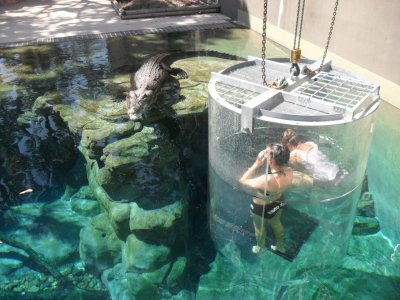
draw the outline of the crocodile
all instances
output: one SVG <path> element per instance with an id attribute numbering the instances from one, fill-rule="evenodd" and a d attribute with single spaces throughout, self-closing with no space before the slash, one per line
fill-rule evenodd
<path id="1" fill-rule="evenodd" d="M 131 75 L 131 87 L 126 99 L 128 108 L 128 115 L 131 120 L 139 120 L 144 118 L 149 110 L 157 102 L 157 95 L 164 81 L 170 76 L 177 76 L 182 79 L 188 78 L 187 72 L 179 68 L 174 68 L 170 67 L 171 63 L 179 58 L 187 57 L 206 56 L 210 56 L 234 60 L 246 60 L 235 55 L 213 51 L 178 51 L 176 52 L 163 53 L 153 56 L 145 61 L 141 67 L 136 72 Z"/>

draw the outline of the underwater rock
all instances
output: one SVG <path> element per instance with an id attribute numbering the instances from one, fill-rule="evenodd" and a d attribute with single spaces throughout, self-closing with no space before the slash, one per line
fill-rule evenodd
<path id="1" fill-rule="evenodd" d="M 69 197 L 70 198 L 76 193 L 80 190 L 78 189 L 67 184 L 66 183 L 64 194 L 65 197 Z"/>
<path id="2" fill-rule="evenodd" d="M 117 237 L 112 228 L 109 222 L 108 215 L 105 212 L 91 219 L 89 224 L 81 230 L 80 235 L 79 251 L 80 257 L 86 268 L 99 274 L 103 271 L 113 266 L 121 260 L 121 242 Z"/>
<path id="3" fill-rule="evenodd" d="M 187 260 L 185 257 L 179 257 L 173 264 L 171 270 L 168 275 L 166 279 L 166 283 L 168 290 L 173 292 L 177 292 L 182 288 L 184 279 L 186 278 L 186 274 Z"/>
<path id="4" fill-rule="evenodd" d="M 100 159 L 104 162 L 106 168 L 112 171 L 120 172 L 126 170 L 130 170 L 133 168 L 134 164 L 142 160 L 143 158 L 148 156 L 150 151 L 151 145 L 158 139 L 154 132 L 154 128 L 150 127 L 144 127 L 141 131 L 127 138 L 121 139 L 107 145 L 103 150 L 103 154 Z"/>
<path id="5" fill-rule="evenodd" d="M 162 89 L 169 91 L 161 93 L 159 101 L 166 104 L 159 109 L 167 115 L 180 117 L 189 114 L 200 113 L 208 109 L 208 83 L 212 72 L 219 71 L 237 63 L 237 61 L 221 60 L 210 57 L 203 57 L 199 58 L 188 58 L 179 60 L 173 63 L 171 66 L 176 68 L 180 68 L 186 71 L 188 75 L 188 78 L 179 80 L 179 87 L 172 86 L 176 83 L 172 81 L 167 82 Z"/>
<path id="6" fill-rule="evenodd" d="M 61 286 L 66 287 L 73 285 L 71 279 L 67 277 L 60 273 L 57 267 L 54 263 L 55 262 L 48 259 L 42 254 L 36 251 L 27 243 L 18 241 L 12 236 L 5 235 L 3 232 L 0 232 L 0 240 L 7 244 L 11 246 L 19 249 L 26 253 L 29 257 L 29 260 L 26 260 L 27 265 L 34 266 L 40 270 L 46 270 L 52 277 L 57 279 L 56 285 L 57 283 Z M 36 274 L 32 276 L 26 274 L 32 274 L 37 273 L 30 269 L 23 269 L 16 271 L 24 274 L 25 279 L 22 279 L 22 283 L 28 283 L 30 286 L 35 285 L 40 281 L 36 278 Z M 4 299 L 2 294 L 5 292 L 7 295 L 7 291 L 0 289 L 0 298 Z M 21 289 L 26 290 L 27 288 L 26 286 Z M 16 273 L 16 279 L 18 276 Z M 23 286 L 21 284 L 19 287 Z"/>
<path id="7" fill-rule="evenodd" d="M 168 258 L 170 254 L 170 249 L 163 245 L 159 245 L 149 244 L 142 241 L 137 238 L 134 234 L 130 234 L 127 239 L 123 247 L 122 252 L 122 261 L 124 268 L 125 272 L 129 272 L 142 271 L 147 272 L 155 270 L 166 263 Z"/>
<path id="8" fill-rule="evenodd" d="M 3 242 L 1 243 L 0 244 L 0 278 L 9 274 L 22 267 L 23 267 L 24 263 L 25 260 L 28 259 L 28 255 L 23 251 L 19 249 L 6 244 Z"/>
<path id="9" fill-rule="evenodd" d="M 82 186 L 79 190 L 71 196 L 70 201 L 71 209 L 76 212 L 83 216 L 89 217 L 93 217 L 101 213 L 101 211 L 99 203 L 96 200 L 92 191 L 89 186 Z"/>
<path id="10" fill-rule="evenodd" d="M 181 290 L 178 294 L 174 295 L 173 295 L 168 299 L 173 300 L 186 300 L 195 299 L 196 297 L 194 292 L 193 291 L 185 290 Z"/>
<path id="11" fill-rule="evenodd" d="M 343 266 L 348 270 L 366 273 L 374 273 L 382 276 L 393 277 L 400 279 L 399 271 L 400 267 L 400 259 L 391 260 L 391 256 L 393 253 L 393 246 L 387 238 L 381 234 L 374 234 L 376 235 L 360 236 L 353 236 L 351 237 L 348 249 L 348 254 L 345 258 Z"/>
<path id="12" fill-rule="evenodd" d="M 179 172 L 176 171 L 179 157 L 179 152 L 174 144 L 170 142 L 169 133 L 165 127 L 160 125 L 155 125 L 151 127 L 144 127 L 142 131 L 129 138 L 114 143 L 107 146 L 104 150 L 105 154 L 97 165 L 97 167 L 93 165 L 92 169 L 97 181 L 104 189 L 114 201 L 134 201 L 138 203 L 140 207 L 148 209 L 162 207 L 175 201 L 168 195 L 174 191 L 179 179 Z"/>
<path id="13" fill-rule="evenodd" d="M 71 196 L 73 197 L 71 198 L 86 199 L 96 199 L 96 198 L 93 192 L 89 186 L 87 185 L 83 185 L 85 186 L 81 186 L 79 190 Z"/>
<path id="14" fill-rule="evenodd" d="M 360 198 L 358 203 L 357 206 L 357 215 L 365 217 L 375 217 L 375 210 L 374 201 L 371 193 L 369 192 L 364 192 Z"/>
<path id="15" fill-rule="evenodd" d="M 307 269 L 307 275 L 303 275 L 301 283 L 283 286 L 279 295 L 284 295 L 281 299 L 363 299 L 389 299 L 393 300 L 398 299 L 398 287 L 400 283 L 400 278 L 397 276 L 386 276 L 377 274 L 373 272 L 365 272 L 352 269 L 347 269 L 339 267 L 334 268 L 327 266 L 319 267 Z M 271 299 L 276 299 L 277 297 L 270 296 Z"/>
<path id="16" fill-rule="evenodd" d="M 353 226 L 352 234 L 355 235 L 369 235 L 374 234 L 380 231 L 380 225 L 378 220 L 374 217 L 370 217 L 356 216 Z"/>
<path id="17" fill-rule="evenodd" d="M 79 152 L 77 159 L 72 167 L 66 172 L 64 174 L 65 191 L 64 194 L 66 197 L 70 197 L 80 190 L 82 186 L 86 186 L 88 184 L 86 170 L 86 162 L 83 156 Z M 95 199 L 94 196 L 82 196 L 82 198 Z"/>
<path id="18" fill-rule="evenodd" d="M 102 209 L 104 209 L 108 213 L 115 204 L 113 200 L 100 184 L 98 180 L 98 174 L 99 172 L 97 163 L 86 156 L 85 157 L 88 161 L 86 168 L 87 177 L 89 185 L 95 196 Z M 84 155 L 85 153 L 85 149 L 81 147 L 80 148 L 80 152 L 81 150 Z"/>
<path id="19" fill-rule="evenodd" d="M 169 268 L 169 265 L 165 265 L 159 269 L 152 272 L 135 273 L 125 272 L 124 268 L 122 264 L 117 264 L 113 268 L 104 271 L 101 277 L 104 284 L 110 292 L 112 299 L 122 299 L 126 300 L 137 299 L 161 299 L 160 294 L 160 286 Z"/>
<path id="20" fill-rule="evenodd" d="M 223 248 L 221 250 L 221 254 L 225 256 L 225 257 L 229 257 L 236 266 L 241 267 L 242 267 L 242 261 L 241 252 L 237 245 L 232 241 L 229 241 L 229 242 L 225 244 Z"/>
<path id="21" fill-rule="evenodd" d="M 362 198 L 362 196 L 365 192 L 369 192 L 369 186 L 368 177 L 365 173 L 361 187 L 361 194 L 360 198 Z"/>
<path id="22" fill-rule="evenodd" d="M 135 300 L 136 298 L 132 291 L 131 293 L 129 289 L 129 284 L 125 278 L 123 279 L 116 278 L 115 280 L 113 277 L 113 281 L 109 281 L 103 280 L 103 284 L 105 285 L 111 296 L 111 299 L 130 300 Z M 103 272 L 106 273 L 107 271 Z"/>
<path id="23" fill-rule="evenodd" d="M 210 266 L 211 268 L 210 272 L 201 276 L 199 286 L 196 295 L 196 300 L 223 299 L 272 299 L 276 297 L 268 297 L 272 293 L 269 289 L 273 288 L 273 284 L 272 287 L 265 283 L 260 284 L 260 277 L 253 274 L 245 269 L 240 269 L 236 267 L 228 261 L 223 258 L 220 254 L 217 254 L 216 258 Z"/>
<path id="24" fill-rule="evenodd" d="M 39 287 L 35 285 L 34 286 L 30 286 L 27 291 L 27 292 L 32 293 L 37 293 L 39 291 Z"/>
<path id="25" fill-rule="evenodd" d="M 23 266 L 23 262 L 21 260 L 10 258 L 0 258 L 0 276 L 2 276 L 7 275 L 20 268 Z M 2 251 L 0 249 L 0 255 L 2 255 Z"/>
<path id="26" fill-rule="evenodd" d="M 19 261 L 20 260 L 22 260 L 28 257 L 28 256 L 23 250 L 14 247 L 2 242 L 1 244 L 0 242 L 0 257 L 8 257 L 6 256 L 17 258 L 15 257 L 20 257 Z"/>
<path id="27" fill-rule="evenodd" d="M 112 95 L 109 95 L 100 100 L 100 99 L 93 100 L 89 99 L 83 99 L 83 102 L 81 102 L 81 106 L 87 111 L 96 114 L 99 119 L 111 122 L 116 124 L 125 122 L 132 123 L 128 118 L 126 114 L 127 108 L 126 101 L 118 102 L 115 99 Z M 135 123 L 134 125 L 136 126 L 141 124 Z"/>
<path id="28" fill-rule="evenodd" d="M 126 274 L 123 270 L 122 264 L 118 264 L 111 268 L 106 270 L 102 273 L 101 278 L 104 285 L 105 285 L 111 296 L 111 299 L 116 299 L 125 300 L 136 299 L 135 294 L 130 288 L 130 282 L 126 278 Z M 147 298 L 150 299 L 152 298 Z"/>
<path id="29" fill-rule="evenodd" d="M 125 104 L 125 108 L 124 112 L 126 115 L 127 109 L 126 100 L 127 92 L 129 91 L 131 84 L 130 79 L 131 75 L 130 71 L 130 67 L 128 67 L 128 70 L 121 70 L 121 69 L 117 70 L 113 70 L 114 75 L 111 75 L 107 78 L 102 81 L 106 84 L 108 88 L 108 95 L 109 95 L 118 102 L 122 102 Z M 121 68 L 123 69 L 126 67 L 125 66 Z"/>
<path id="30" fill-rule="evenodd" d="M 118 204 L 113 207 L 112 208 L 110 212 L 110 216 L 113 223 L 119 224 L 129 220 L 131 207 L 129 203 L 120 203 L 122 204 Z"/>
<path id="31" fill-rule="evenodd" d="M 183 288 L 182 283 L 184 281 L 186 268 L 186 259 L 181 257 L 176 262 L 166 264 L 155 270 L 150 272 L 126 272 L 123 264 L 118 264 L 111 268 L 104 271 L 101 277 L 102 281 L 110 292 L 112 299 L 181 299 L 193 299 L 193 294 L 187 291 L 180 294 L 186 297 L 180 298 L 178 293 L 174 298 L 173 293 L 179 292 Z M 186 295 L 190 295 L 192 297 L 187 298 Z"/>
<path id="32" fill-rule="evenodd" d="M 126 101 L 115 102 L 122 99 L 122 87 L 130 81 L 128 76 L 109 79 L 120 82 L 114 84 L 116 97 L 112 96 L 95 99 L 86 99 L 81 94 L 79 101 L 69 100 L 57 93 L 47 94 L 37 99 L 32 111 L 41 116 L 48 114 L 57 115 L 61 118 L 76 141 L 80 141 L 79 149 L 86 161 L 86 173 L 91 191 L 86 194 L 82 189 L 71 197 L 70 207 L 85 216 L 97 213 L 97 208 L 90 199 L 95 198 L 106 213 L 94 217 L 80 232 L 79 254 L 85 266 L 97 273 L 108 272 L 111 267 L 123 260 L 121 267 L 119 283 L 121 287 L 108 288 L 116 299 L 152 298 L 159 295 L 159 284 L 166 285 L 168 289 L 178 292 L 187 268 L 186 258 L 179 258 L 175 261 L 171 256 L 171 251 L 181 251 L 185 243 L 187 228 L 187 216 L 186 207 L 182 202 L 185 186 L 180 186 L 179 149 L 172 141 L 180 131 L 178 118 L 185 115 L 206 111 L 208 101 L 207 86 L 210 72 L 225 68 L 232 62 L 205 59 L 206 63 L 201 60 L 184 60 L 176 62 L 177 66 L 184 68 L 189 74 L 189 80 L 172 80 L 163 85 L 159 99 L 160 107 L 152 110 L 143 125 L 127 119 Z M 124 288 L 125 280 L 129 277 L 133 283 Z M 121 242 L 118 238 L 126 241 L 121 252 Z M 24 126 L 28 123 L 22 118 L 20 123 Z"/>
<path id="33" fill-rule="evenodd" d="M 95 176 L 99 184 L 117 201 L 121 199 L 130 199 L 131 195 L 138 197 L 156 194 L 164 195 L 168 187 L 175 186 L 175 169 L 177 158 L 176 149 L 171 146 L 169 134 L 158 125 L 142 129 L 139 123 L 130 121 L 126 118 L 127 113 L 126 101 L 115 102 L 115 96 L 106 96 L 99 99 L 86 99 L 83 95 L 78 101 L 68 102 L 63 95 L 56 92 L 46 94 L 36 99 L 32 111 L 39 115 L 50 114 L 55 114 L 59 115 L 72 134 L 81 137 L 80 146 L 87 159 L 93 159 L 98 165 Z M 210 72 L 222 69 L 234 63 L 234 61 L 205 58 L 183 59 L 175 62 L 175 66 L 183 68 L 189 73 L 189 79 L 180 81 L 176 87 L 176 80 L 164 87 L 158 101 L 166 110 L 161 113 L 175 118 L 190 113 L 195 113 L 206 110 L 208 101 L 207 88 Z M 109 79 L 111 86 L 118 87 L 118 93 L 122 92 L 120 86 L 130 83 L 128 74 L 115 78 L 113 77 Z M 152 116 L 145 122 L 157 122 L 166 116 Z M 133 187 L 133 183 L 141 182 L 140 187 Z M 183 96 L 179 97 L 179 84 Z M 172 102 L 179 106 L 171 107 Z M 171 94 L 174 99 L 167 98 Z M 157 184 L 161 190 L 155 188 Z M 149 131 L 154 129 L 154 134 Z M 155 182 L 160 177 L 161 181 Z"/>
<path id="34" fill-rule="evenodd" d="M 91 120 L 90 126 L 88 125 L 85 126 L 82 131 L 81 145 L 89 150 L 89 156 L 92 158 L 100 158 L 103 153 L 102 151 L 107 145 L 120 140 L 121 138 L 128 137 L 137 132 L 142 128 L 139 123 L 132 122 L 116 123 L 111 122 L 102 120 L 97 117 L 96 116 L 96 120 Z"/>
<path id="35" fill-rule="evenodd" d="M 102 128 L 106 130 L 106 125 L 114 122 L 118 126 L 118 121 L 125 117 L 127 108 L 125 102 L 116 102 L 110 97 L 106 97 L 94 100 L 90 99 L 80 98 L 78 103 L 73 102 L 69 103 L 64 100 L 62 95 L 56 92 L 48 93 L 37 98 L 33 106 L 32 111 L 39 115 L 43 115 L 51 113 L 58 113 L 60 116 L 68 126 L 71 132 L 80 136 L 83 129 L 94 130 L 98 128 Z M 111 127 L 109 130 L 113 130 Z"/>
<path id="36" fill-rule="evenodd" d="M 72 198 L 71 201 L 71 209 L 83 216 L 89 217 L 93 217 L 99 214 L 101 211 L 100 207 L 97 201 L 92 199 L 86 199 Z"/>
<path id="37" fill-rule="evenodd" d="M 62 264 L 76 256 L 77 252 L 76 246 L 76 242 L 74 243 L 66 242 L 58 238 L 56 234 L 53 233 L 41 234 L 38 236 L 27 235 L 24 231 L 20 236 L 21 236 L 20 240 L 22 240 L 30 245 L 32 249 L 41 254 L 49 260 L 58 265 Z"/>
<path id="38" fill-rule="evenodd" d="M 54 105 L 63 103 L 62 102 L 62 97 L 59 93 L 55 92 L 50 92 L 52 93 L 47 93 L 37 98 L 36 99 L 32 107 L 32 112 L 33 112 L 37 115 L 49 114 L 50 113 L 54 111 L 53 109 Z"/>
<path id="39" fill-rule="evenodd" d="M 130 212 L 131 208 L 130 204 L 126 203 L 120 203 L 113 206 L 110 211 L 110 221 L 113 228 L 117 236 L 122 240 L 126 240 L 127 237 L 130 233 L 129 224 Z"/>
<path id="40" fill-rule="evenodd" d="M 25 128 L 27 128 L 31 126 L 32 120 L 33 120 L 37 117 L 36 113 L 35 113 L 31 111 L 28 111 L 22 114 L 17 117 L 17 122 L 18 126 Z"/>
<path id="41" fill-rule="evenodd" d="M 3 223 L 6 227 L 2 230 L 7 234 L 11 234 L 15 240 L 30 245 L 31 248 L 55 264 L 61 264 L 66 261 L 77 255 L 78 237 L 79 230 L 87 223 L 88 219 L 76 213 L 70 209 L 69 202 L 62 199 L 49 204 L 37 202 L 38 203 L 28 203 L 10 208 L 3 216 Z"/>
<path id="42" fill-rule="evenodd" d="M 61 224 L 68 224 L 68 228 L 60 228 L 58 232 L 60 234 L 66 234 L 73 235 L 77 237 L 81 228 L 87 224 L 90 219 L 80 214 L 73 210 L 70 203 L 68 198 L 62 198 L 51 203 L 45 205 L 43 208 L 44 215 L 51 219 L 51 221 L 55 220 Z"/>
<path id="43" fill-rule="evenodd" d="M 164 197 L 168 202 L 172 202 L 167 195 L 169 191 L 173 191 L 179 178 L 176 169 L 179 153 L 175 146 L 170 142 L 168 130 L 164 126 L 158 125 L 144 127 L 142 131 L 135 134 L 131 137 L 113 142 L 107 145 L 104 149 L 101 160 L 96 160 L 90 157 L 90 151 L 80 144 L 79 149 L 87 161 L 87 175 L 90 187 L 95 191 L 97 199 L 101 198 L 101 206 L 105 208 L 110 207 L 110 202 L 131 201 L 136 201 L 140 203 L 142 198 L 146 203 L 141 202 L 141 206 L 148 208 L 165 206 Z M 154 197 L 157 202 L 149 200 Z"/>
<path id="44" fill-rule="evenodd" d="M 172 245 L 177 235 L 181 235 L 184 230 L 185 225 L 181 223 L 184 213 L 185 205 L 181 202 L 177 202 L 159 209 L 149 210 L 143 210 L 135 203 L 131 203 L 129 226 L 130 230 L 144 240 L 150 242 L 156 243 L 163 242 L 168 245 Z"/>

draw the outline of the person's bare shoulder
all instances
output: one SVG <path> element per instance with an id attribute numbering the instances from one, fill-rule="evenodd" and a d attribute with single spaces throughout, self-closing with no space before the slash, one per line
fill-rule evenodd
<path id="1" fill-rule="evenodd" d="M 311 141 L 308 141 L 303 144 L 306 145 L 309 147 L 314 148 L 318 148 L 318 145 L 315 143 Z"/>

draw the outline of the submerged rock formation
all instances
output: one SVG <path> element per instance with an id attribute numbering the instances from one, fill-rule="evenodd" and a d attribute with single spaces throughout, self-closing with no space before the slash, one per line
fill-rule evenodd
<path id="1" fill-rule="evenodd" d="M 89 222 L 89 217 L 98 214 L 99 206 L 97 202 L 90 198 L 89 187 L 85 186 L 70 197 L 63 197 L 51 203 L 40 202 L 34 203 L 26 203 L 22 205 L 13 207 L 2 214 L 2 220 L 0 236 L 0 273 L 0 278 L 2 285 L 0 292 L 0 299 L 19 299 L 23 291 L 25 299 L 51 299 L 55 298 L 72 299 L 97 297 L 107 299 L 107 293 L 101 286 L 101 282 L 89 274 L 83 272 L 80 263 L 76 261 L 79 256 L 78 250 L 79 242 L 79 231 Z"/>
<path id="2" fill-rule="evenodd" d="M 187 283 L 185 279 L 190 261 L 186 254 L 188 239 L 188 209 L 190 197 L 181 167 L 182 161 L 191 152 L 181 148 L 179 135 L 192 135 L 184 130 L 197 130 L 192 127 L 184 128 L 181 119 L 188 115 L 193 115 L 203 112 L 207 109 L 207 84 L 211 72 L 225 68 L 235 62 L 217 60 L 184 59 L 175 63 L 175 67 L 179 67 L 188 71 L 189 79 L 180 80 L 172 79 L 166 82 L 161 91 L 158 101 L 161 105 L 150 111 L 149 118 L 141 122 L 130 121 L 127 115 L 126 101 L 114 101 L 121 98 L 120 88 L 110 90 L 111 95 L 98 99 L 80 99 L 78 103 L 72 103 L 64 99 L 61 93 L 48 93 L 37 98 L 31 112 L 24 114 L 21 120 L 51 115 L 58 116 L 78 143 L 78 148 L 85 162 L 88 188 L 82 189 L 71 198 L 70 204 L 73 210 L 91 219 L 84 224 L 79 235 L 79 255 L 87 270 L 101 276 L 102 280 L 114 299 L 169 298 L 178 293 L 186 294 Z M 120 87 L 129 83 L 129 73 L 110 78 L 109 82 L 118 82 Z M 99 206 L 94 206 L 85 198 L 95 198 Z"/>
<path id="3" fill-rule="evenodd" d="M 352 234 L 355 235 L 369 235 L 374 234 L 380 231 L 380 225 L 378 220 L 375 214 L 375 206 L 373 197 L 371 193 L 369 192 L 367 175 L 365 176 L 359 201 L 357 205 L 357 214 L 353 225 Z"/>

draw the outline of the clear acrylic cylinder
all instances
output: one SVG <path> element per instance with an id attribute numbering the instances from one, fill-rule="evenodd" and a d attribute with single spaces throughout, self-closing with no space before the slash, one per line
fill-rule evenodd
<path id="1" fill-rule="evenodd" d="M 338 264 L 345 255 L 351 233 L 357 205 L 365 172 L 375 119 L 375 112 L 379 104 L 379 88 L 358 79 L 344 71 L 333 67 L 329 63 L 325 68 L 327 75 L 305 75 L 290 81 L 284 89 L 272 91 L 260 83 L 260 60 L 249 58 L 249 62 L 241 63 L 212 76 L 209 85 L 209 216 L 211 235 L 218 250 L 233 263 L 242 265 L 253 260 L 255 255 L 250 251 L 255 243 L 253 223 L 250 213 L 250 202 L 256 191 L 243 187 L 239 182 L 240 177 L 253 163 L 258 153 L 270 142 L 280 142 L 282 134 L 288 128 L 296 130 L 301 141 L 311 141 L 316 144 L 327 160 L 338 167 L 338 174 L 333 181 L 307 180 L 314 175 L 295 168 L 295 183 L 284 194 L 284 206 L 281 221 L 284 227 L 286 253 L 275 253 L 271 251 L 261 254 L 269 272 L 268 276 L 277 280 L 292 280 L 296 269 Z M 279 72 L 289 63 L 281 61 L 268 61 L 267 66 L 271 72 Z M 267 249 L 276 242 L 273 232 L 267 229 Z M 330 85 L 339 86 L 335 93 Z M 265 167 L 258 170 L 259 174 L 265 173 Z M 257 267 L 252 267 L 253 272 L 257 272 Z M 262 262 L 258 267 L 263 268 Z"/>

